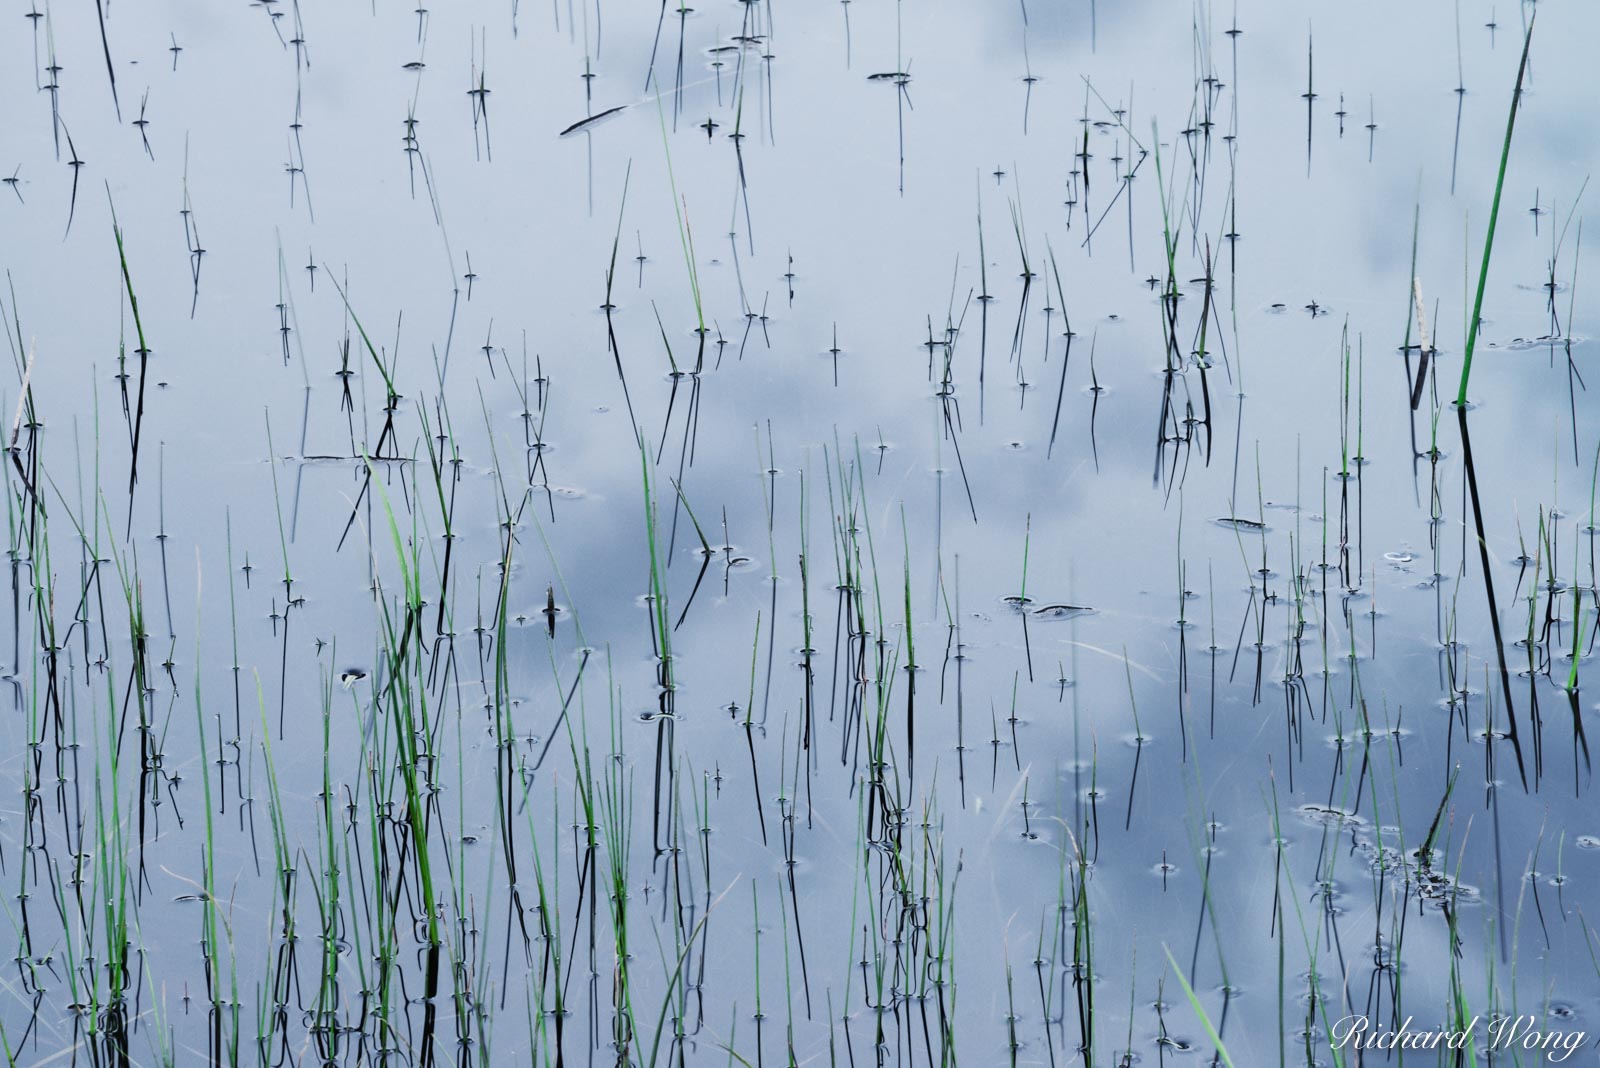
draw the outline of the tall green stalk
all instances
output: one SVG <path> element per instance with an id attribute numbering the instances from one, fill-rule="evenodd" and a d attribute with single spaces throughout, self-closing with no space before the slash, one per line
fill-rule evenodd
<path id="1" fill-rule="evenodd" d="M 1467 391 L 1471 370 L 1497 221 L 1516 118 L 1518 112 L 1536 15 L 1536 11 L 1529 19 L 1507 122 L 1501 157 L 1491 207 L 1475 299 L 1467 333 L 1462 372 L 1456 403 L 1459 407 L 1467 404 Z"/>

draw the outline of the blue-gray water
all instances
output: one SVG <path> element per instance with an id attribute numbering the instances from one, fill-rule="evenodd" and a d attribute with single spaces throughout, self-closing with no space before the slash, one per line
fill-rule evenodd
<path id="1" fill-rule="evenodd" d="M 1585 184 L 1597 154 L 1588 65 L 1600 14 L 1572 1 L 1539 3 L 1468 388 L 1475 508 L 1455 400 L 1524 29 L 1536 5 L 771 3 L 370 6 L 120 3 L 8 9 L 0 65 L 0 262 L 6 269 L 9 606 L 0 617 L 9 699 L 0 723 L 0 868 L 14 960 L 0 983 L 4 1049 L 17 1062 L 312 1062 L 1077 1064 L 1165 1063 L 1215 1055 L 1182 974 L 1237 1065 L 1355 1063 L 1326 1030 L 1352 1013 L 1429 1030 L 1471 1016 L 1520 1015 L 1547 1029 L 1600 1031 L 1600 827 L 1582 738 L 1596 614 L 1592 492 L 1597 444 Z M 418 799 L 395 770 L 409 713 L 416 728 Z M 422 917 L 418 825 L 437 900 L 435 934 Z M 1496 642 L 1476 528 L 1480 514 L 1500 629 Z"/>

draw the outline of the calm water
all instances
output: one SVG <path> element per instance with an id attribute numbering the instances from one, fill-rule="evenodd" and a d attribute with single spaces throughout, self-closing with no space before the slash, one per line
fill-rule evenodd
<path id="1" fill-rule="evenodd" d="M 1430 1031 L 1479 1016 L 1477 1064 L 1497 1014 L 1600 1036 L 1600 827 L 1583 730 L 1596 615 L 1593 484 L 1597 438 L 1585 185 L 1600 152 L 1588 99 L 1596 9 L 1539 3 L 1469 386 L 1470 477 L 1455 400 L 1529 4 L 842 4 L 309 6 L 273 4 L 11 7 L 3 39 L 0 222 L 8 344 L 10 608 L 0 616 L 9 703 L 0 721 L 0 868 L 14 953 L 0 991 L 4 1046 L 15 1062 L 250 1063 L 1121 1064 L 1220 1059 L 1185 982 L 1236 1064 L 1356 1064 L 1327 1034 L 1346 1015 Z"/>

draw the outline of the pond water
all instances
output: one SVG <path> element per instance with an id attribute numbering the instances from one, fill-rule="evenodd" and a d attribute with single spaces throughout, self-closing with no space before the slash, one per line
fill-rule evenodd
<path id="1" fill-rule="evenodd" d="M 1491 1027 L 1510 1016 L 1542 1036 L 1600 1035 L 1600 832 L 1586 735 L 1596 623 L 1594 354 L 1585 188 L 1600 152 L 1589 67 L 1600 10 L 1568 1 L 1443 4 L 838 3 L 311 5 L 11 5 L 3 38 L 0 221 L 7 351 L 9 608 L 0 614 L 6 693 L 0 731 L 0 856 L 11 963 L 0 982 L 0 1040 L 14 1063 L 997 1064 L 1357 1064 L 1342 1021 L 1473 1035 L 1455 1063 L 1511 1062 Z"/>

